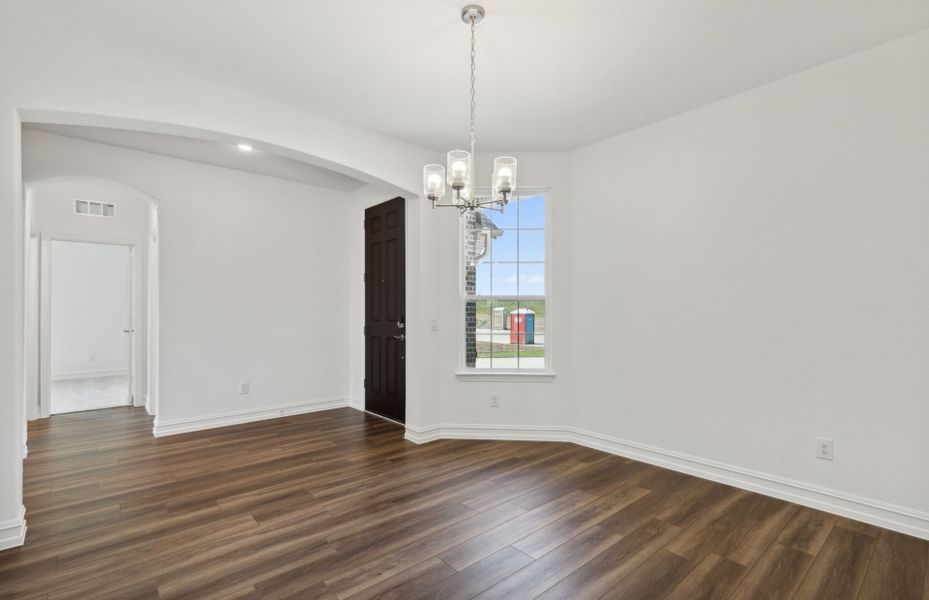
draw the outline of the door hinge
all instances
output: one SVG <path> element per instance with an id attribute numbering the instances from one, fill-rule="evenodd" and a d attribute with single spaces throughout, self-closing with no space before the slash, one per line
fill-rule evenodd
<path id="1" fill-rule="evenodd" d="M 367 282 L 365 281 L 367 280 L 366 273 L 363 273 L 363 282 Z"/>
<path id="2" fill-rule="evenodd" d="M 367 382 L 367 378 L 365 378 L 364 381 L 363 387 L 366 389 L 368 387 Z"/>
<path id="3" fill-rule="evenodd" d="M 363 326 L 363 332 L 366 336 L 367 330 L 367 326 L 365 326 L 367 325 Z"/>

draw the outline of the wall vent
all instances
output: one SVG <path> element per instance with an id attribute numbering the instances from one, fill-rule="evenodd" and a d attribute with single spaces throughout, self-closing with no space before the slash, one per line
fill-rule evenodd
<path id="1" fill-rule="evenodd" d="M 116 208 L 114 204 L 99 202 L 75 198 L 74 203 L 74 213 L 79 215 L 101 217 L 115 218 L 116 214 Z"/>

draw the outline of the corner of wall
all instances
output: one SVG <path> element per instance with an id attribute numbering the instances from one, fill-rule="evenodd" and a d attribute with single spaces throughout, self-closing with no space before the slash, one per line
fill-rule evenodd
<path id="1" fill-rule="evenodd" d="M 24 545 L 26 532 L 25 507 L 21 504 L 18 517 L 0 522 L 0 551 Z"/>

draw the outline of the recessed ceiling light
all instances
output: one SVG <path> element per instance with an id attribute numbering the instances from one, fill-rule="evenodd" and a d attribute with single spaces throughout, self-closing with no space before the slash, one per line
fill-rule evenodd
<path id="1" fill-rule="evenodd" d="M 253 150 L 253 148 L 250 144 L 244 143 L 238 143 L 236 147 L 240 150 L 244 152 L 249 152 Z"/>

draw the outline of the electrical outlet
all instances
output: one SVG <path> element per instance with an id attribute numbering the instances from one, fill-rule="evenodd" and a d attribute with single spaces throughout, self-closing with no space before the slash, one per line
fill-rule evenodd
<path id="1" fill-rule="evenodd" d="M 241 382 L 239 385 L 239 394 L 242 395 L 248 395 L 250 392 L 250 383 L 246 381 L 247 382 Z"/>
<path id="2" fill-rule="evenodd" d="M 833 440 L 829 438 L 818 437 L 817 442 L 816 457 L 820 459 L 832 461 L 833 459 Z"/>
<path id="3" fill-rule="evenodd" d="M 499 408 L 500 404 L 499 395 L 496 393 L 491 393 L 490 396 L 490 406 L 493 408 Z"/>

